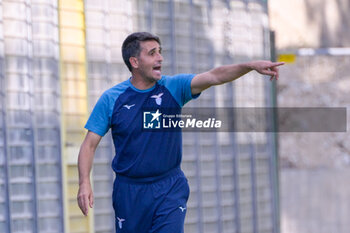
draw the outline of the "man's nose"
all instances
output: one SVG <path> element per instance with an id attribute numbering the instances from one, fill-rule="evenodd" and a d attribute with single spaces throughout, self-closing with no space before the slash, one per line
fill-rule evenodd
<path id="1" fill-rule="evenodd" d="M 157 60 L 161 62 L 163 61 L 163 57 L 162 54 L 158 53 L 158 55 Z"/>

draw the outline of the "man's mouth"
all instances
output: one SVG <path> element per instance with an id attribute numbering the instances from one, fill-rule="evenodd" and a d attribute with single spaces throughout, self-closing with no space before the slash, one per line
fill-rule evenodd
<path id="1" fill-rule="evenodd" d="M 161 72 L 161 65 L 158 65 L 153 67 L 153 71 L 155 71 L 155 72 L 160 74 Z"/>

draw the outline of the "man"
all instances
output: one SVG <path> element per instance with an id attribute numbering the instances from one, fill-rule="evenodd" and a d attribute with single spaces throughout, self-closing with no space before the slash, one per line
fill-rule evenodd
<path id="1" fill-rule="evenodd" d="M 172 77 L 161 75 L 162 60 L 160 41 L 158 37 L 146 32 L 137 32 L 128 36 L 123 43 L 122 48 L 123 59 L 132 75 L 129 79 L 104 92 L 98 101 L 85 127 L 88 131 L 80 150 L 78 161 L 79 179 L 78 204 L 84 215 L 88 215 L 88 208 L 93 206 L 93 195 L 89 176 L 92 165 L 94 153 L 98 144 L 107 131 L 111 128 L 116 153 L 111 166 L 116 174 L 113 189 L 113 207 L 115 211 L 116 232 L 146 233 L 151 232 L 174 233 L 183 232 L 187 201 L 189 196 L 189 189 L 187 180 L 180 168 L 182 153 L 181 131 L 163 131 L 155 132 L 142 129 L 143 108 L 171 108 L 179 112 L 184 104 L 190 100 L 199 96 L 201 92 L 210 87 L 232 81 L 253 70 L 265 75 L 278 79 L 278 67 L 284 63 L 275 63 L 268 61 L 257 61 L 235 65 L 222 66 L 197 75 L 187 74 L 176 75 Z"/>

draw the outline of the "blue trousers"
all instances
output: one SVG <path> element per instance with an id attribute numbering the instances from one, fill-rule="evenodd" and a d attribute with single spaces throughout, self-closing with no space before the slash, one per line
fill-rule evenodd
<path id="1" fill-rule="evenodd" d="M 117 175 L 114 182 L 113 193 L 113 206 L 115 214 L 116 233 L 184 233 L 184 221 L 187 209 L 186 205 L 190 192 L 187 180 L 180 168 L 176 168 L 161 176 L 149 178 L 131 178 Z"/>

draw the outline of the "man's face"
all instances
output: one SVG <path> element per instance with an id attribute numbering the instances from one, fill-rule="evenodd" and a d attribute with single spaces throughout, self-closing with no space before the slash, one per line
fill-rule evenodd
<path id="1" fill-rule="evenodd" d="M 138 61 L 138 67 L 136 68 L 140 75 L 151 82 L 160 80 L 161 78 L 161 64 L 163 60 L 163 58 L 161 54 L 161 48 L 157 41 L 152 40 L 150 41 L 146 41 L 140 42 L 141 51 L 139 56 L 137 57 Z"/>

